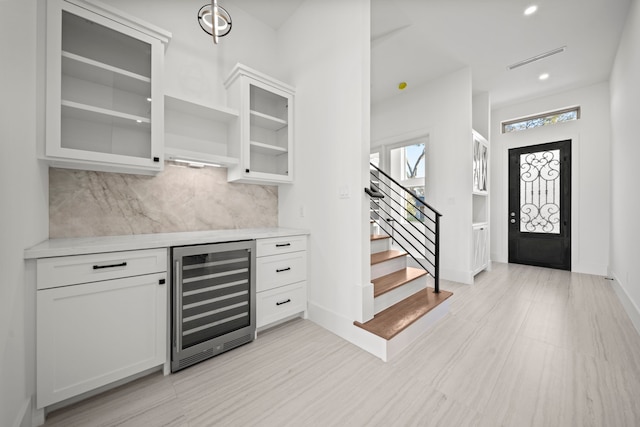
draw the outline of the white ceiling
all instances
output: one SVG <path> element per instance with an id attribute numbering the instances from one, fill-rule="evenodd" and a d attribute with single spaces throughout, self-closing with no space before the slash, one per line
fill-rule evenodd
<path id="1" fill-rule="evenodd" d="M 607 80 L 631 0 L 371 0 L 371 99 L 374 103 L 399 93 L 398 84 L 404 80 L 408 84 L 405 91 L 410 91 L 434 79 L 465 67 L 471 67 L 474 92 L 489 91 L 494 107 Z M 276 29 L 291 16 L 304 0 L 226 0 L 235 4 Z M 506 66 L 562 46 L 568 47 L 565 52 L 510 71 Z M 533 2 L 539 6 L 538 13 L 525 18 L 523 10 Z M 544 72 L 551 74 L 549 80 L 541 81 L 537 77 Z"/>

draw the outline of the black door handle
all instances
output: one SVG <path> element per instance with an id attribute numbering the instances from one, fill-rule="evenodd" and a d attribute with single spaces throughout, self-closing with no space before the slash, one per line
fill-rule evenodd
<path id="1" fill-rule="evenodd" d="M 123 262 L 118 264 L 104 265 L 93 265 L 93 270 L 108 268 L 123 267 L 127 266 L 127 262 Z"/>

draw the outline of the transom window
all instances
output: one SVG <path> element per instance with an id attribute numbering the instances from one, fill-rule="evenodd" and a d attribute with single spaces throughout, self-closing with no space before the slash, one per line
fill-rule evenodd
<path id="1" fill-rule="evenodd" d="M 580 107 L 576 106 L 560 110 L 549 112 L 527 117 L 502 122 L 502 133 L 507 133 L 520 131 L 564 122 L 576 120 L 580 118 Z"/>

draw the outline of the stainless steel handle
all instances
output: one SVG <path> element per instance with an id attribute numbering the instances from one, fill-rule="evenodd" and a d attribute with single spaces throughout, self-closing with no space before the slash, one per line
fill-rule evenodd
<path id="1" fill-rule="evenodd" d="M 176 259 L 175 264 L 174 276 L 175 282 L 174 281 L 173 291 L 175 296 L 174 300 L 175 306 L 175 316 L 173 324 L 175 325 L 175 330 L 176 350 L 180 352 L 181 348 L 182 324 L 181 317 L 182 295 L 181 271 L 180 266 L 180 261 Z"/>

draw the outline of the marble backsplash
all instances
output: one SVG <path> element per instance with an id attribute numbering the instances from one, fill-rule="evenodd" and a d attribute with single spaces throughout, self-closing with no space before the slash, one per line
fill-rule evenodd
<path id="1" fill-rule="evenodd" d="M 228 183 L 226 179 L 226 169 L 209 167 L 198 169 L 166 162 L 164 171 L 155 176 L 147 176 L 49 168 L 49 238 L 85 237 L 243 228 L 276 227 L 278 223 L 278 190 L 276 186 L 268 186 Z"/>

